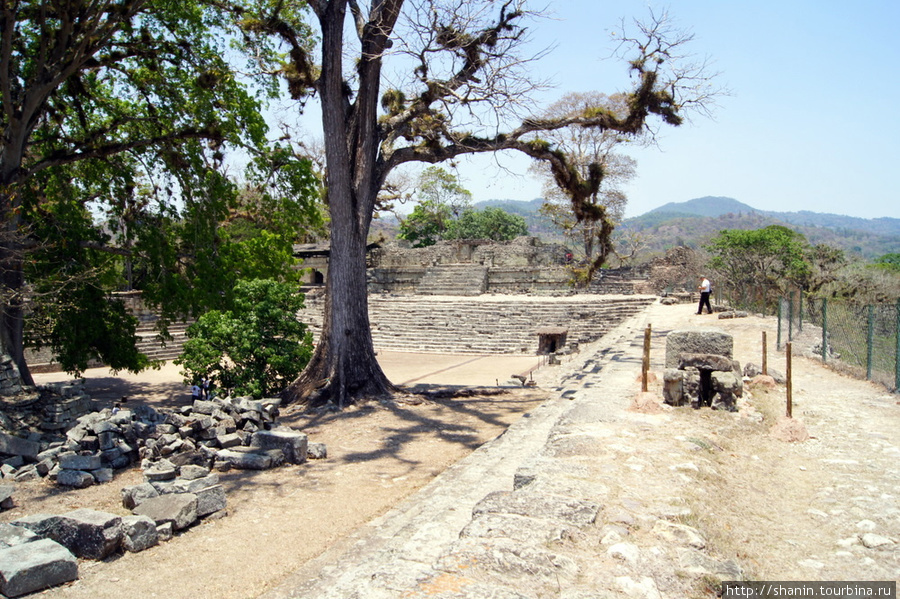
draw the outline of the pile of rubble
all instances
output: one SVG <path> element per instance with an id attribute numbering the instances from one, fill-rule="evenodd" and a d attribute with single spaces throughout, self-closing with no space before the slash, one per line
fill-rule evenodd
<path id="1" fill-rule="evenodd" d="M 160 460 L 186 454 L 187 458 L 176 460 L 175 466 L 191 463 L 223 470 L 228 468 L 263 469 L 277 466 L 284 462 L 300 463 L 306 459 L 308 449 L 305 435 L 293 430 L 273 430 L 278 412 L 279 399 L 254 400 L 246 397 L 196 401 L 178 410 L 159 410 L 143 405 L 131 409 L 109 408 L 79 416 L 64 434 L 30 431 L 24 436 L 17 436 L 0 431 L 0 476 L 18 482 L 46 477 L 63 486 L 80 488 L 112 480 L 114 470 L 128 467 L 140 459 L 145 470 Z M 319 457 L 325 449 L 314 445 L 313 454 Z"/>

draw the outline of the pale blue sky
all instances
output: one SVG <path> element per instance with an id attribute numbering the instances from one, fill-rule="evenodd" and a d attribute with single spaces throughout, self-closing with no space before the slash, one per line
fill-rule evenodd
<path id="1" fill-rule="evenodd" d="M 673 20 L 694 34 L 693 53 L 711 58 L 731 96 L 721 98 L 712 120 L 699 116 L 681 127 L 662 129 L 658 147 L 628 152 L 638 160 L 638 178 L 625 189 L 630 197 L 626 216 L 636 216 L 670 201 L 679 202 L 702 196 L 729 196 L 762 210 L 831 212 L 867 218 L 900 216 L 897 187 L 900 153 L 900 118 L 897 113 L 900 87 L 896 74 L 900 63 L 900 3 L 896 0 L 755 0 L 751 1 L 681 0 L 666 5 L 635 0 L 568 0 L 549 3 L 558 20 L 542 22 L 534 31 L 537 44 L 557 44 L 553 53 L 537 65 L 559 85 L 556 93 L 596 90 L 610 93 L 627 87 L 625 67 L 613 60 L 600 60 L 611 52 L 610 30 L 617 29 L 622 17 L 645 17 L 650 6 L 656 11 L 667 9 Z M 532 199 L 541 195 L 540 182 L 526 174 L 527 158 L 501 158 L 501 163 L 520 176 L 509 175 L 484 159 L 460 166 L 459 173 L 477 201 L 489 199 Z"/>
<path id="2" fill-rule="evenodd" d="M 593 91 L 612 93 L 629 88 L 626 65 L 609 57 L 615 46 L 609 34 L 623 22 L 666 11 L 677 25 L 695 35 L 690 50 L 699 58 L 708 57 L 730 95 L 719 99 L 712 118 L 698 116 L 679 128 L 662 127 L 657 147 L 628 149 L 637 162 L 637 178 L 625 188 L 629 198 L 626 216 L 636 216 L 669 202 L 681 202 L 704 196 L 729 196 L 761 210 L 829 212 L 867 218 L 900 217 L 896 176 L 900 171 L 900 120 L 896 106 L 900 98 L 900 80 L 896 75 L 900 61 L 900 0 L 675 0 L 667 4 L 642 0 L 547 0 L 548 9 L 556 17 L 538 22 L 532 29 L 535 50 L 556 45 L 552 53 L 534 65 L 536 76 L 552 79 L 556 87 L 537 98 L 546 105 L 568 92 Z M 460 160 L 457 173 L 476 201 L 492 199 L 530 200 L 541 196 L 541 182 L 527 172 L 531 159 L 514 154 Z M 320 137 L 319 111 L 312 101 L 304 118 L 311 136 Z"/>

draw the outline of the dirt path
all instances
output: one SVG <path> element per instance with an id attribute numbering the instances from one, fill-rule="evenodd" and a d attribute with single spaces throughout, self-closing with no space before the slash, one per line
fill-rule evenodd
<path id="1" fill-rule="evenodd" d="M 646 406 L 610 434 L 607 503 L 635 513 L 666 498 L 676 517 L 680 503 L 689 508 L 683 520 L 703 531 L 713 555 L 740 563 L 748 580 L 900 580 L 900 437 L 898 397 L 880 387 L 834 373 L 815 361 L 794 357 L 794 413 L 813 437 L 802 443 L 788 443 L 769 435 L 783 410 L 784 390 L 754 391 L 740 401 L 740 414 Z M 82 561 L 79 581 L 43 594 L 54 597 L 119 598 L 123 592 L 140 597 L 245 598 L 260 596 L 310 559 L 428 483 L 436 475 L 546 399 L 555 401 L 547 387 L 503 395 L 436 402 L 372 404 L 340 413 L 293 415 L 288 423 L 309 432 L 311 440 L 328 444 L 329 459 L 262 473 L 234 472 L 222 475 L 229 501 L 229 517 L 199 525 L 165 544 L 139 554 L 126 554 L 101 562 Z M 648 317 L 654 328 L 653 370 L 661 381 L 665 332 L 675 329 L 713 325 L 735 335 L 735 358 L 760 363 L 762 330 L 769 331 L 769 366 L 785 371 L 784 356 L 773 351 L 774 320 L 754 317 L 729 321 L 693 314 L 693 306 L 653 306 Z M 18 507 L 0 516 L 5 521 L 25 514 L 91 507 L 124 514 L 117 490 L 140 479 L 136 470 L 118 475 L 112 484 L 62 493 L 50 486 L 32 485 Z M 658 381 L 644 399 L 658 400 L 662 395 Z M 637 518 L 631 528 L 636 537 L 647 534 Z M 636 381 L 632 395 L 620 399 L 629 403 L 639 394 Z"/>

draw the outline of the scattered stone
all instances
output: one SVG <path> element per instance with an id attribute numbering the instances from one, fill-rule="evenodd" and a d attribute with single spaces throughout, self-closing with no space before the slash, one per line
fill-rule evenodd
<path id="1" fill-rule="evenodd" d="M 101 468 L 103 463 L 99 454 L 91 454 L 83 455 L 72 452 L 58 454 L 58 463 L 62 469 L 87 471 Z"/>
<path id="2" fill-rule="evenodd" d="M 121 492 L 123 500 L 123 506 L 128 509 L 132 509 L 149 499 L 159 496 L 159 493 L 155 487 L 148 482 L 128 487 L 124 487 Z"/>
<path id="3" fill-rule="evenodd" d="M 35 541 L 0 549 L 0 593 L 8 597 L 16 597 L 68 582 L 78 578 L 78 566 L 77 561 L 70 551 L 60 544 L 50 539 L 40 539 Z"/>
<path id="4" fill-rule="evenodd" d="M 735 310 L 731 310 L 718 313 L 718 319 L 727 319 L 744 318 L 749 317 L 749 313 L 745 311 Z"/>
<path id="5" fill-rule="evenodd" d="M 0 549 L 19 545 L 40 539 L 41 537 L 30 530 L 22 526 L 17 526 L 7 523 L 0 523 Z"/>
<path id="6" fill-rule="evenodd" d="M 239 469 L 260 470 L 264 470 L 272 467 L 272 457 L 265 451 L 241 447 L 242 448 L 227 449 L 218 451 L 216 455 L 217 459 L 228 462 L 232 467 Z"/>
<path id="7" fill-rule="evenodd" d="M 664 520 L 658 520 L 653 527 L 652 532 L 669 543 L 688 546 L 698 549 L 704 549 L 707 543 L 698 530 L 689 526 Z"/>
<path id="8" fill-rule="evenodd" d="M 636 566 L 640 558 L 640 551 L 638 547 L 631 543 L 621 542 L 610 546 L 607 550 L 607 554 L 611 557 L 624 561 L 632 566 Z"/>
<path id="9" fill-rule="evenodd" d="M 195 494 L 197 498 L 197 517 L 202 518 L 218 512 L 223 512 L 227 506 L 227 501 L 224 489 L 221 485 L 215 485 L 198 490 Z"/>
<path id="10" fill-rule="evenodd" d="M 29 440 L 7 434 L 7 433 L 0 431 L 0 453 L 12 456 L 20 456 L 32 460 L 36 460 L 37 456 L 41 449 L 40 444 Z"/>
<path id="11" fill-rule="evenodd" d="M 122 547 L 126 550 L 133 553 L 142 551 L 159 543 L 159 536 L 156 523 L 151 518 L 141 515 L 131 515 L 122 518 L 122 528 L 123 532 Z"/>
<path id="12" fill-rule="evenodd" d="M 63 545 L 77 556 L 97 560 L 102 559 L 118 549 L 122 536 L 121 517 L 116 515 L 86 508 L 82 508 L 67 513 L 59 517 L 56 527 L 47 536 Z"/>
<path id="13" fill-rule="evenodd" d="M 309 459 L 323 459 L 327 458 L 327 449 L 326 444 L 317 442 L 308 443 L 307 450 L 307 455 Z"/>
<path id="14" fill-rule="evenodd" d="M 181 530 L 193 524 L 197 519 L 197 496 L 193 494 L 183 493 L 181 494 L 168 494 L 148 499 L 133 509 L 133 514 L 147 516 L 152 519 L 157 525 L 171 522 L 175 530 Z"/>
<path id="15" fill-rule="evenodd" d="M 283 452 L 285 461 L 294 464 L 306 462 L 308 450 L 308 436 L 304 433 L 288 429 L 274 429 L 276 430 L 261 431 L 254 433 L 251 438 L 250 447 L 262 449 L 278 449 Z"/>
<path id="16" fill-rule="evenodd" d="M 872 533 L 868 533 L 861 535 L 860 540 L 865 547 L 871 549 L 893 545 L 896 543 L 894 541 L 886 537 Z"/>
<path id="17" fill-rule="evenodd" d="M 88 472 L 77 470 L 73 470 L 63 469 L 58 472 L 56 476 L 56 481 L 58 485 L 79 488 L 85 488 L 92 485 L 96 482 L 93 476 Z"/>

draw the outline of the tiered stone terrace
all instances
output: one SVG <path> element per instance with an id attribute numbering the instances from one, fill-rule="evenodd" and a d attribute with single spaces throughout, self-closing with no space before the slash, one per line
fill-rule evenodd
<path id="1" fill-rule="evenodd" d="M 538 329 L 545 327 L 560 327 L 568 329 L 567 343 L 587 343 L 598 339 L 622 321 L 655 301 L 655 296 L 638 295 L 620 296 L 576 295 L 560 297 L 504 296 L 486 295 L 462 298 L 458 296 L 417 296 L 377 295 L 369 298 L 369 312 L 375 349 L 428 353 L 477 354 L 537 354 L 539 340 Z M 323 315 L 323 302 L 307 300 L 307 308 L 301 312 L 300 319 L 309 325 L 316 335 L 320 329 Z"/>

